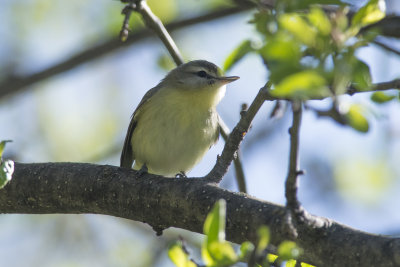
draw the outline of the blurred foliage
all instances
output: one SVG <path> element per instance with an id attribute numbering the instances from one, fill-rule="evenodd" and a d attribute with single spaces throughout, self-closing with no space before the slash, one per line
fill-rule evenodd
<path id="1" fill-rule="evenodd" d="M 228 266 L 232 265 L 238 261 L 239 259 L 230 243 L 225 240 L 226 209 L 226 200 L 220 200 L 215 203 L 213 208 L 207 217 L 204 224 L 203 231 L 206 236 L 205 240 L 202 247 L 202 257 L 204 261 L 207 266 Z"/>
<path id="2" fill-rule="evenodd" d="M 47 141 L 48 147 L 52 156 L 55 161 L 82 161 L 86 162 L 97 154 L 107 151 L 110 147 L 114 145 L 110 140 L 114 140 L 118 127 L 116 113 L 106 111 L 107 107 L 112 108 L 113 100 L 112 96 L 105 94 L 98 95 L 91 91 L 96 89 L 92 89 L 85 92 L 93 95 L 86 100 L 85 105 L 76 105 L 73 95 L 66 94 L 56 95 L 57 92 L 43 92 L 37 94 L 37 99 L 40 104 L 38 110 L 39 126 Z M 65 112 L 66 107 L 70 112 Z"/>
<path id="3" fill-rule="evenodd" d="M 7 161 L 2 161 L 0 165 L 0 189 L 4 187 L 12 178 L 12 175 L 14 171 L 14 162 L 10 160 L 5 160 Z"/>
<path id="4" fill-rule="evenodd" d="M 170 55 L 164 53 L 160 55 L 157 60 L 157 64 L 160 68 L 164 70 L 169 71 L 176 67 L 175 63 L 171 57 Z"/>
<path id="5" fill-rule="evenodd" d="M 375 21 L 371 18 L 364 20 L 364 16 L 369 18 L 371 14 L 362 9 L 353 17 L 359 17 L 350 23 L 347 18 L 348 9 L 344 6 L 329 16 L 318 6 L 310 6 L 305 13 L 287 13 L 288 9 L 292 11 L 304 7 L 297 4 L 292 4 L 293 1 L 277 1 L 277 13 L 266 11 L 255 14 L 253 22 L 264 40 L 264 46 L 258 50 L 270 72 L 270 79 L 277 87 L 271 92 L 279 97 L 284 97 L 308 99 L 316 94 L 322 97 L 330 96 L 327 86 L 331 88 L 332 94 L 340 94 L 344 93 L 349 83 L 353 82 L 357 89 L 369 89 L 371 80 L 368 66 L 356 57 L 355 53 L 358 48 L 363 46 L 373 37 L 357 35 L 361 27 L 379 20 L 383 16 L 376 16 Z M 375 13 L 380 10 L 367 9 Z M 294 82 L 288 84 L 288 80 Z M 309 80 L 311 82 L 303 82 Z"/>
<path id="6" fill-rule="evenodd" d="M 167 23 L 171 21 L 177 17 L 178 13 L 178 9 L 177 0 L 169 0 L 163 1 L 151 0 L 147 0 L 147 3 L 152 11 L 163 23 Z M 145 25 L 140 14 L 136 12 L 132 12 L 130 20 L 130 29 L 133 33 L 139 29 L 144 29 Z M 112 26 L 113 31 L 117 32 L 121 30 L 121 27 L 123 18 L 121 15 L 118 22 L 109 26 Z M 109 15 L 109 17 L 115 18 L 115 12 Z M 122 5 L 119 5 L 119 6 L 122 11 Z"/>
<path id="7" fill-rule="evenodd" d="M 44 0 L 37 0 L 33 1 L 14 1 L 10 7 L 10 14 L 18 14 L 15 18 L 14 24 L 17 35 L 15 37 L 19 38 L 23 37 L 30 32 L 35 27 L 43 29 L 47 28 L 47 31 L 51 30 L 60 34 L 62 29 L 66 29 L 75 24 L 75 29 L 85 27 L 85 36 L 82 36 L 87 40 L 97 40 L 99 36 L 104 37 L 104 33 L 108 33 L 108 31 L 114 29 L 116 32 L 121 23 L 121 18 L 115 14 L 121 7 L 118 1 L 113 1 L 108 2 L 102 1 L 100 5 L 98 1 L 82 1 L 74 0 L 68 1 L 67 5 L 61 2 Z M 73 20 L 71 20 L 71 14 L 74 14 Z"/>
<path id="8" fill-rule="evenodd" d="M 349 108 L 347 112 L 345 113 L 345 117 L 347 120 L 347 124 L 356 130 L 360 132 L 368 132 L 369 128 L 369 123 L 365 116 L 364 115 L 364 111 L 363 106 L 356 104 L 352 104 Z"/>
<path id="9" fill-rule="evenodd" d="M 189 259 L 189 256 L 182 246 L 182 242 L 176 241 L 178 242 L 175 242 L 169 247 L 168 252 L 168 256 L 177 267 L 195 267 L 197 266 L 194 262 Z"/>
<path id="10" fill-rule="evenodd" d="M 11 65 L 18 74 L 32 72 L 32 68 L 39 68 L 36 64 L 26 64 L 26 62 L 40 62 L 44 65 L 49 64 L 46 60 L 52 55 L 52 63 L 56 62 L 66 58 L 76 51 L 80 51 L 89 46 L 103 42 L 118 35 L 124 18 L 120 14 L 123 6 L 120 1 L 83 1 L 73 0 L 66 2 L 61 2 L 45 0 L 20 0 L 18 1 L 8 1 L 2 5 L 2 17 L 13 30 L 1 37 L 8 41 L 0 43 L 0 50 L 2 65 Z M 168 0 L 164 1 L 148 0 L 149 5 L 155 14 L 164 22 L 168 22 L 176 18 L 179 12 L 176 0 Z M 130 30 L 135 31 L 144 27 L 141 16 L 133 12 L 130 22 Z M 48 49 L 40 49 L 44 46 Z M 1 53 L 3 51 L 8 51 L 8 53 Z"/>
<path id="11" fill-rule="evenodd" d="M 1 160 L 6 144 L 13 141 L 11 140 L 4 140 L 0 142 L 0 158 Z"/>
<path id="12" fill-rule="evenodd" d="M 278 250 L 278 254 L 281 259 L 285 261 L 297 258 L 298 257 L 299 257 L 302 252 L 302 250 L 292 241 L 284 241 L 279 245 Z"/>
<path id="13" fill-rule="evenodd" d="M 371 96 L 371 100 L 374 102 L 379 104 L 386 103 L 394 99 L 396 99 L 396 95 L 391 94 L 383 92 L 374 92 Z"/>
<path id="14" fill-rule="evenodd" d="M 385 14 L 384 13 L 386 8 L 385 5 L 385 1 L 381 0 L 370 0 L 361 8 L 359 10 L 353 17 L 352 20 L 352 25 L 358 27 L 363 27 L 376 22 L 384 18 Z"/>
<path id="15" fill-rule="evenodd" d="M 200 13 L 204 13 L 207 10 L 212 10 L 218 8 L 233 6 L 235 6 L 234 5 L 233 1 L 219 0 L 204 0 L 200 1 L 196 0 L 176 0 L 180 16 L 183 17 L 199 15 Z"/>
<path id="16" fill-rule="evenodd" d="M 156 16 L 160 18 L 164 23 L 172 20 L 176 17 L 178 13 L 178 9 L 177 0 L 166 0 L 162 1 L 156 0 L 147 0 L 147 2 L 149 6 Z"/>
<path id="17" fill-rule="evenodd" d="M 225 69 L 229 69 L 248 53 L 255 53 L 259 54 L 269 71 L 269 80 L 275 85 L 270 94 L 279 98 L 300 99 L 300 100 L 319 99 L 344 94 L 350 85 L 360 91 L 371 89 L 371 77 L 369 66 L 356 56 L 357 51 L 375 38 L 375 33 L 359 34 L 361 28 L 381 20 L 385 15 L 381 0 L 371 0 L 358 10 L 350 20 L 348 16 L 349 8 L 343 3 L 337 0 L 324 2 L 324 4 L 335 4 L 340 6 L 337 10 L 328 15 L 318 4 L 322 2 L 316 0 L 300 1 L 278 0 L 274 11 L 268 10 L 263 10 L 256 13 L 251 21 L 254 25 L 263 42 L 261 48 L 253 48 L 251 40 L 244 40 L 227 58 L 224 65 Z M 369 128 L 368 121 L 363 115 L 359 106 L 354 105 L 349 110 L 347 114 L 343 114 L 350 126 L 361 132 L 367 132 Z M 337 100 L 333 103 L 337 105 Z"/>
<path id="18" fill-rule="evenodd" d="M 244 40 L 226 59 L 224 63 L 223 69 L 226 71 L 230 69 L 230 68 L 247 54 L 250 52 L 257 51 L 253 48 L 252 43 L 250 40 Z"/>
<path id="19" fill-rule="evenodd" d="M 7 142 L 13 142 L 10 140 L 4 140 L 0 142 L 0 189 L 4 187 L 12 178 L 12 175 L 14 171 L 14 162 L 11 160 L 3 160 L 2 155 Z"/>
<path id="20" fill-rule="evenodd" d="M 360 157 L 350 160 L 352 161 L 339 161 L 335 164 L 334 177 L 339 193 L 343 195 L 344 197 L 359 201 L 361 203 L 371 205 L 377 205 L 380 198 L 382 198 L 389 188 L 394 184 L 395 180 L 393 172 L 388 164 L 389 160 L 384 157 L 379 158 L 379 160 L 370 160 Z"/>
<path id="21" fill-rule="evenodd" d="M 296 263 L 295 259 L 301 255 L 302 251 L 293 241 L 285 241 L 280 244 L 277 249 L 278 255 L 267 254 L 267 249 L 270 239 L 270 232 L 268 227 L 264 226 L 260 227 L 257 232 L 258 236 L 258 241 L 255 246 L 250 241 L 243 242 L 239 249 L 239 253 L 237 253 L 229 242 L 225 240 L 226 206 L 226 201 L 221 199 L 214 204 L 212 209 L 207 216 L 204 224 L 203 231 L 206 236 L 202 246 L 202 258 L 206 267 L 224 267 L 233 266 L 239 262 L 249 262 L 250 267 L 254 265 L 260 267 L 269 266 L 273 263 L 282 266 L 292 266 Z M 191 257 L 181 241 L 172 244 L 169 248 L 168 255 L 172 262 L 178 267 L 192 267 L 199 266 Z M 301 263 L 301 266 L 307 267 L 311 267 L 311 265 Z"/>

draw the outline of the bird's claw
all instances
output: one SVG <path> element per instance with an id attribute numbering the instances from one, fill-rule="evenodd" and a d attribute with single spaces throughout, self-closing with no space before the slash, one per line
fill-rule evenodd
<path id="1" fill-rule="evenodd" d="M 148 173 L 148 169 L 146 165 L 147 164 L 143 164 L 141 168 L 140 168 L 138 172 L 138 176 L 140 177 Z"/>
<path id="2" fill-rule="evenodd" d="M 179 173 L 175 175 L 175 178 L 188 178 L 185 173 L 184 171 L 180 171 Z"/>

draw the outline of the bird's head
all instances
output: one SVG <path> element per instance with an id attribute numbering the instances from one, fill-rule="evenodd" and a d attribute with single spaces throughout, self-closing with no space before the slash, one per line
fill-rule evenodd
<path id="1" fill-rule="evenodd" d="M 169 87 L 180 88 L 187 90 L 197 90 L 218 89 L 229 83 L 240 78 L 237 76 L 224 76 L 222 70 L 212 63 L 204 60 L 195 60 L 181 65 L 169 72 L 163 81 L 164 84 L 168 84 Z"/>

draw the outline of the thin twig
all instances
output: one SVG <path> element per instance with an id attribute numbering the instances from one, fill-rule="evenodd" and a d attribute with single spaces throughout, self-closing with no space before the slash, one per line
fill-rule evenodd
<path id="1" fill-rule="evenodd" d="M 243 115 L 229 136 L 222 153 L 217 159 L 217 161 L 213 168 L 204 178 L 211 182 L 219 183 L 222 179 L 222 178 L 226 173 L 230 164 L 235 157 L 235 153 L 238 149 L 241 142 L 248 131 L 250 127 L 252 121 L 262 105 L 267 98 L 268 100 L 269 90 L 271 85 L 268 82 L 264 87 L 260 89 L 260 90 L 247 111 L 243 113 Z"/>
<path id="2" fill-rule="evenodd" d="M 136 4 L 134 10 L 141 14 L 143 19 L 148 27 L 152 29 L 158 36 L 162 41 L 175 62 L 178 66 L 184 63 L 183 57 L 181 55 L 178 48 L 170 35 L 159 18 L 153 13 L 147 4 L 145 0 L 134 0 Z"/>
<path id="3" fill-rule="evenodd" d="M 124 15 L 125 15 L 122 28 L 120 32 L 120 38 L 122 42 L 125 42 L 127 39 L 130 31 L 129 26 L 129 22 L 131 15 L 131 14 L 134 10 L 135 5 L 132 3 L 125 6 L 121 13 Z"/>
<path id="4" fill-rule="evenodd" d="M 372 29 L 373 31 L 378 32 L 380 36 L 399 38 L 400 36 L 400 17 L 394 14 L 390 14 L 392 15 L 387 15 L 386 17 L 379 21 L 375 23 L 369 25 L 365 27 L 360 30 L 360 34 L 362 34 Z"/>
<path id="5" fill-rule="evenodd" d="M 239 149 L 236 154 L 236 158 L 234 160 L 234 164 L 236 176 L 235 176 L 239 191 L 245 193 L 247 193 L 247 189 L 246 185 L 244 172 L 241 161 L 240 153 Z M 219 117 L 219 121 L 220 133 L 224 140 L 227 141 L 229 136 L 231 133 L 228 127 L 223 120 Z"/>
<path id="6" fill-rule="evenodd" d="M 382 82 L 373 84 L 372 85 L 369 89 L 363 90 L 359 90 L 357 89 L 353 86 L 351 86 L 347 89 L 346 94 L 352 95 L 356 93 L 371 92 L 378 91 L 382 91 L 394 89 L 400 89 L 400 79 L 396 79 L 391 81 L 386 82 Z"/>
<path id="7" fill-rule="evenodd" d="M 372 90 L 370 91 L 381 91 L 395 89 L 400 89 L 400 79 L 396 79 L 391 81 L 378 83 L 372 85 Z"/>
<path id="8" fill-rule="evenodd" d="M 350 85 L 347 89 L 344 94 L 352 95 L 356 93 L 365 93 L 379 91 L 383 91 L 395 89 L 399 90 L 400 88 L 400 79 L 395 79 L 395 80 L 384 82 L 376 83 L 371 85 L 371 87 L 363 90 L 358 89 L 352 85 Z M 266 96 L 266 100 L 272 101 L 277 100 L 284 100 L 291 101 L 295 99 L 288 97 L 278 97 L 268 93 Z M 320 100 L 328 98 L 333 96 L 318 96 L 316 97 L 311 97 L 306 100 Z"/>
<path id="9" fill-rule="evenodd" d="M 345 125 L 347 124 L 347 120 L 344 114 L 341 113 L 338 108 L 337 105 L 332 104 L 332 105 L 329 109 L 325 110 L 319 109 L 305 104 L 304 107 L 307 110 L 311 110 L 316 113 L 317 116 L 320 117 L 328 117 L 332 119 L 341 125 Z"/>
<path id="10" fill-rule="evenodd" d="M 293 120 L 291 128 L 289 129 L 290 139 L 290 149 L 289 160 L 288 173 L 285 185 L 285 196 L 287 201 L 286 206 L 290 212 L 290 216 L 296 216 L 301 210 L 300 203 L 297 198 L 298 180 L 298 176 L 304 173 L 299 169 L 299 141 L 300 129 L 302 114 L 302 103 L 294 101 L 292 103 L 292 108 Z M 291 222 L 293 217 L 291 219 L 289 216 L 289 222 Z"/>
<path id="11" fill-rule="evenodd" d="M 240 149 L 236 152 L 236 156 L 233 161 L 236 175 L 236 179 L 239 191 L 245 193 L 247 193 L 247 189 L 245 177 L 243 167 L 242 161 L 241 160 Z M 227 141 L 227 139 L 224 140 Z"/>
<path id="12" fill-rule="evenodd" d="M 386 50 L 396 54 L 400 56 L 400 51 L 393 48 L 382 42 L 378 40 L 373 40 L 375 41 L 371 41 L 375 44 Z"/>

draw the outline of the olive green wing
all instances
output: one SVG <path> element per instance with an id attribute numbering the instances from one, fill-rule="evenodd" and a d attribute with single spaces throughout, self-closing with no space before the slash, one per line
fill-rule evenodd
<path id="1" fill-rule="evenodd" d="M 132 136 L 135 129 L 137 125 L 137 116 L 140 112 L 141 107 L 150 100 L 150 99 L 161 87 L 162 86 L 158 85 L 157 86 L 149 90 L 144 96 L 134 112 L 131 118 L 131 119 L 127 132 L 125 139 L 123 148 L 120 159 L 120 166 L 126 168 L 132 168 L 132 165 L 135 159 L 135 155 L 134 155 L 132 146 L 131 141 Z"/>
<path id="2" fill-rule="evenodd" d="M 134 130 L 136 126 L 137 122 L 134 117 L 135 116 L 132 116 L 125 139 L 123 148 L 120 159 L 120 166 L 126 168 L 132 168 L 132 165 L 135 158 L 134 156 L 132 147 L 131 142 L 131 138 Z"/>

